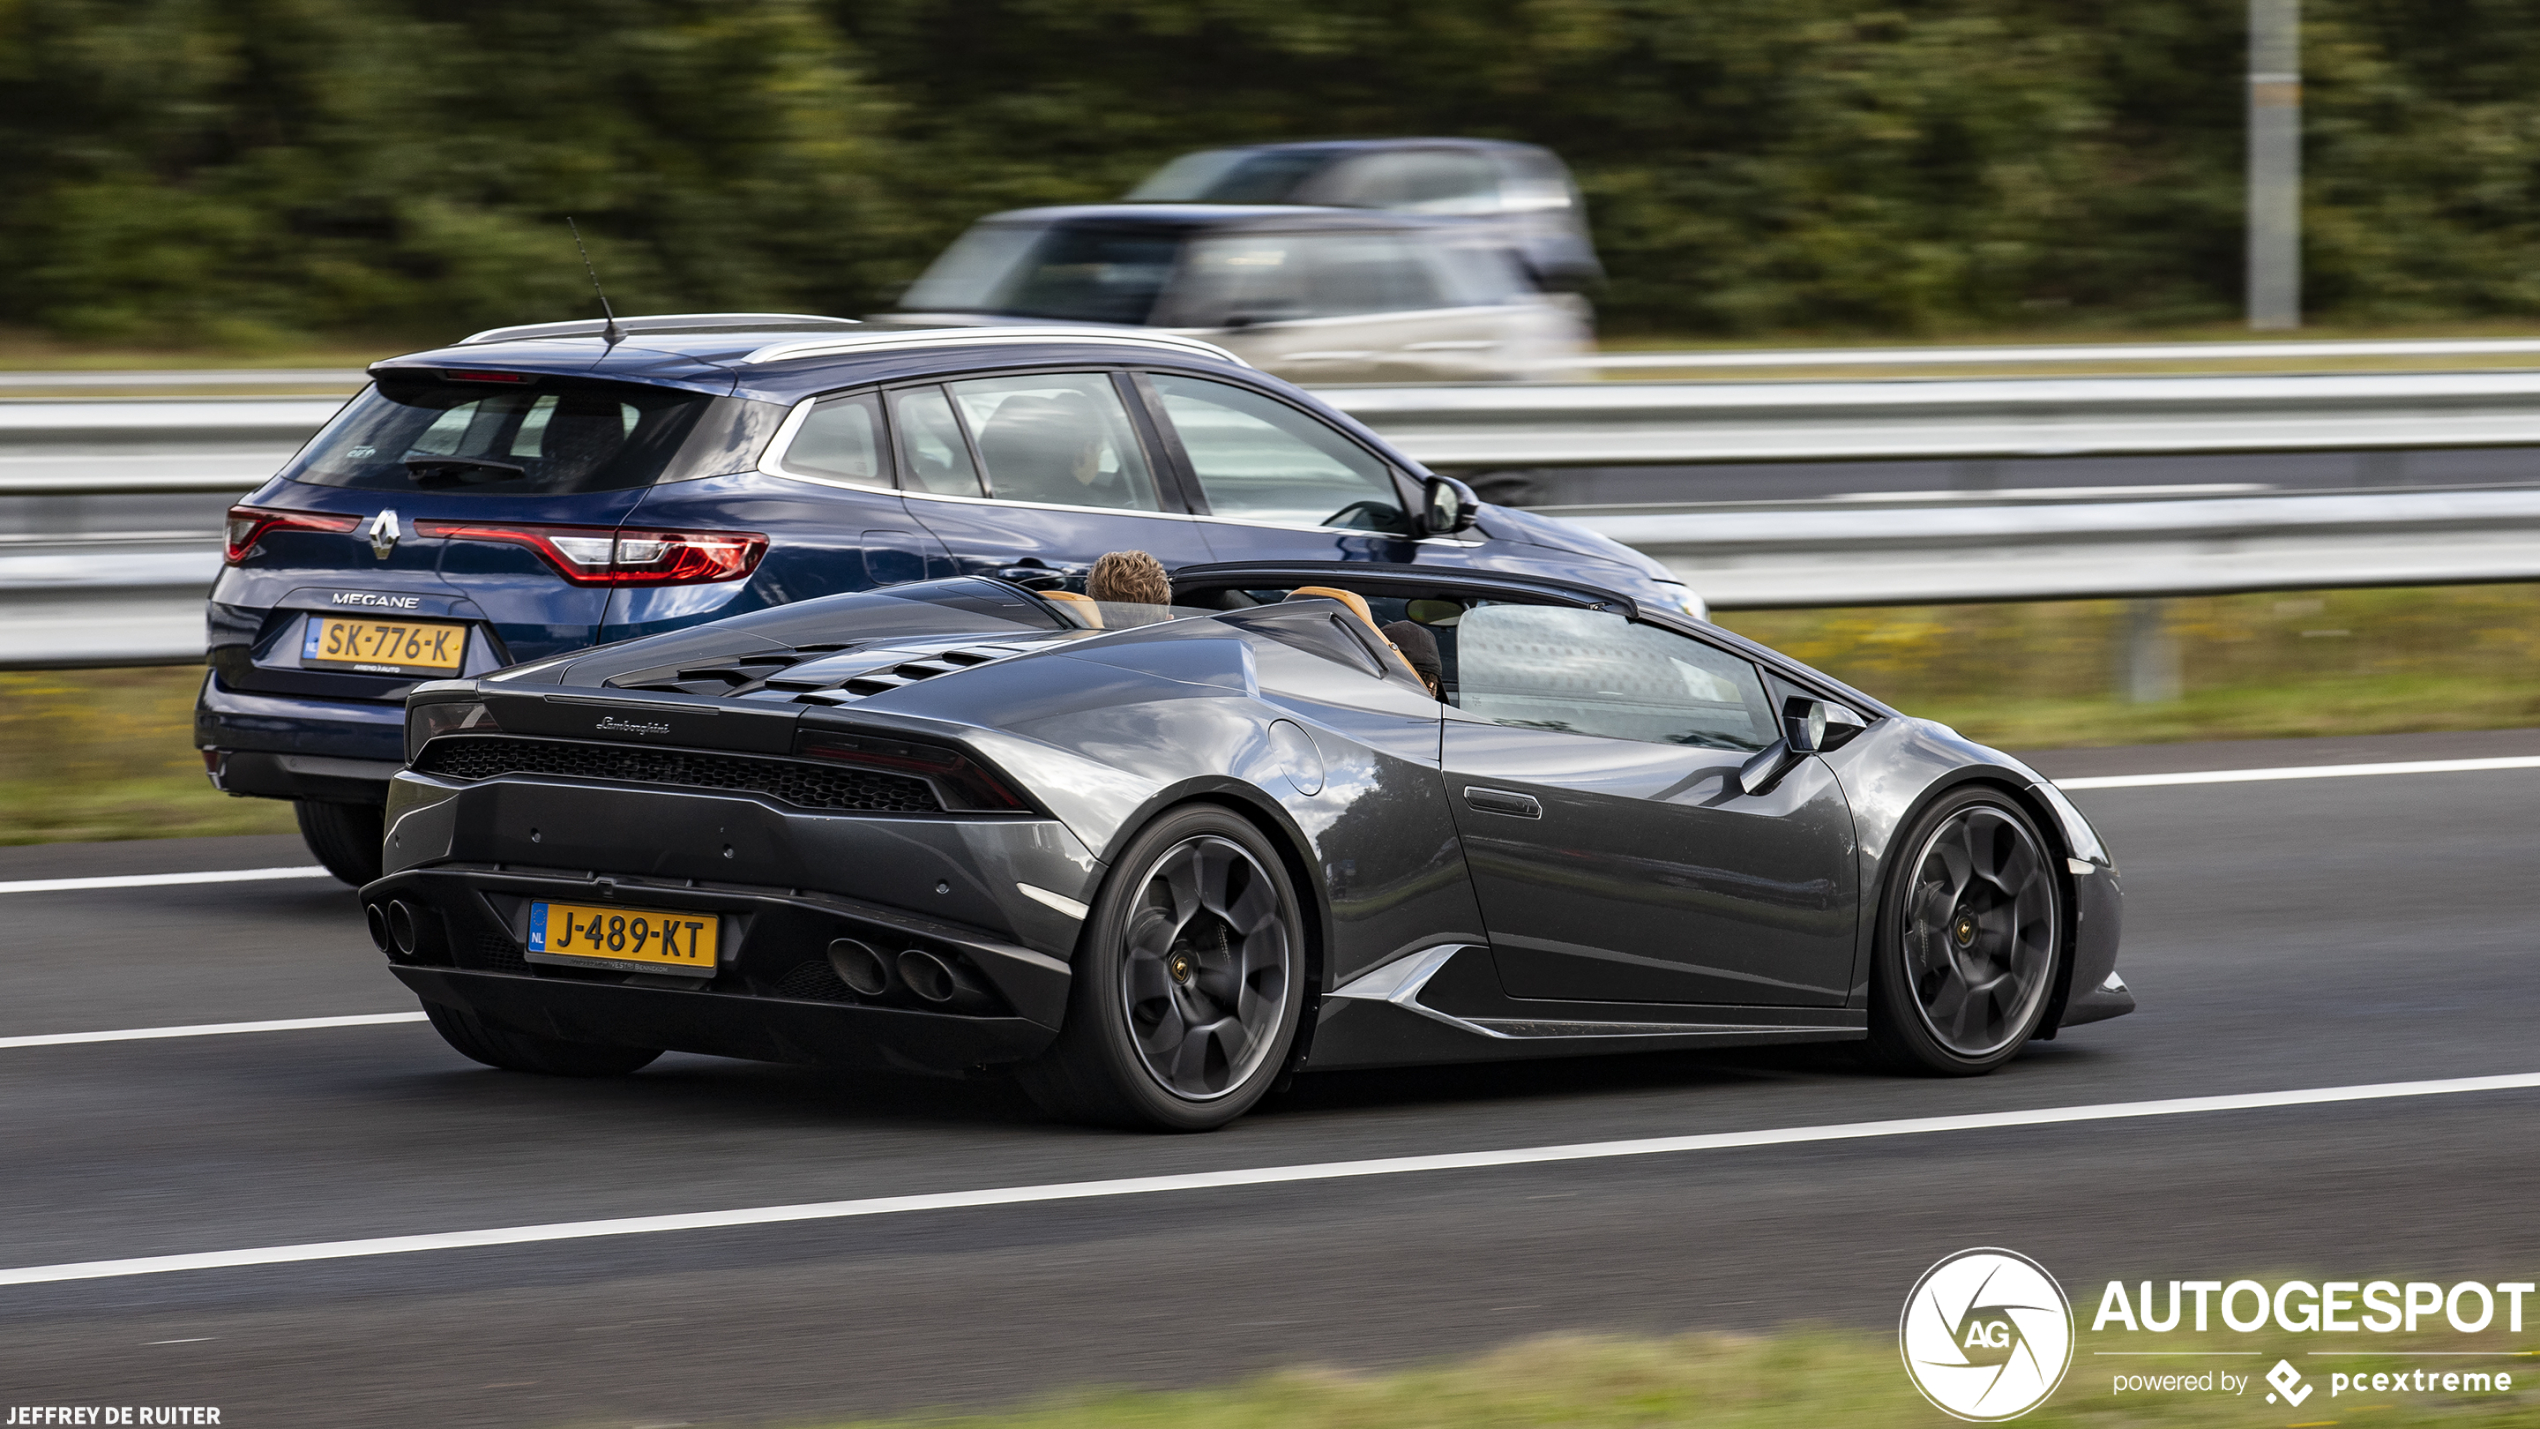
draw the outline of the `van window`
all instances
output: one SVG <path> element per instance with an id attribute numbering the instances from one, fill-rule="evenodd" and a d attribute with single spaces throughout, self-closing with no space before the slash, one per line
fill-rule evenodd
<path id="1" fill-rule="evenodd" d="M 1424 244 L 1431 237 L 1373 230 L 1217 235 L 1194 240 L 1172 292 L 1154 318 L 1158 326 L 1223 328 L 1317 317 L 1338 317 L 1454 306 Z"/>
<path id="2" fill-rule="evenodd" d="M 460 490 L 492 495 L 551 495 L 641 487 L 656 482 L 713 399 L 700 393 L 636 384 L 537 375 L 516 381 L 445 380 L 437 373 L 389 373 L 347 405 L 281 472 L 288 479 L 324 486 L 383 491 Z"/>
<path id="3" fill-rule="evenodd" d="M 1343 232 L 1315 235 L 1307 248 L 1306 305 L 1309 316 L 1342 316 L 1448 307 L 1426 255 L 1406 234 Z"/>
<path id="4" fill-rule="evenodd" d="M 1180 228 L 1015 224 L 981 224 L 962 237 L 904 294 L 900 305 L 907 311 L 978 312 L 1075 322 L 1144 325 L 1173 270 L 1184 235 Z"/>
<path id="5" fill-rule="evenodd" d="M 1347 162 L 1317 185 L 1317 200 L 1341 206 L 1380 208 L 1416 213 L 1466 215 L 1495 213 L 1501 210 L 1497 166 L 1485 155 L 1457 150 L 1411 150 L 1367 155 Z"/>

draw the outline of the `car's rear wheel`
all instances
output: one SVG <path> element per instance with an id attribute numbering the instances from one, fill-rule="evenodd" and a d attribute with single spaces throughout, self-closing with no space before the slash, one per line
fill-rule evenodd
<path id="1" fill-rule="evenodd" d="M 1077 950 L 1066 1022 L 1049 1052 L 1020 1070 L 1024 1085 L 1046 1109 L 1071 1119 L 1175 1131 L 1209 1130 L 1224 1125 L 1255 1104 L 1279 1076 L 1300 1022 L 1305 968 L 1304 931 L 1296 893 L 1276 850 L 1253 825 L 1222 807 L 1192 806 L 1167 814 L 1131 840 L 1097 898 Z"/>
<path id="2" fill-rule="evenodd" d="M 463 1009 L 426 1002 L 423 1007 L 431 1023 L 453 1049 L 475 1061 L 500 1069 L 558 1076 L 587 1077 L 621 1075 L 636 1071 L 658 1058 L 660 1050 L 553 1039 L 517 1033 L 492 1027 Z"/>
<path id="3" fill-rule="evenodd" d="M 305 844 L 329 873 L 346 883 L 358 886 L 377 880 L 383 872 L 384 809 L 380 806 L 329 803 L 301 800 L 295 802 L 295 811 Z"/>
<path id="4" fill-rule="evenodd" d="M 1870 1011 L 1873 1050 L 1892 1065 L 1942 1075 L 1976 1075 L 1991 1071 L 2017 1054 L 2043 1021 L 2064 943 L 2060 882 L 2045 841 L 2028 815 L 1996 791 L 1973 789 L 1946 795 L 1925 812 L 1893 847 L 1903 856 L 1890 867 L 1880 911 Z"/>

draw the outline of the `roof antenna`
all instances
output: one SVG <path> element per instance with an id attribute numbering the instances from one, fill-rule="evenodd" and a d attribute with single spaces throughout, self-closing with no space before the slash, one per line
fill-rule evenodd
<path id="1" fill-rule="evenodd" d="M 612 348 L 624 339 L 625 335 L 616 322 L 613 311 L 598 278 L 573 218 L 568 215 L 567 222 L 603 308 L 606 321 L 603 333 L 604 343 Z"/>

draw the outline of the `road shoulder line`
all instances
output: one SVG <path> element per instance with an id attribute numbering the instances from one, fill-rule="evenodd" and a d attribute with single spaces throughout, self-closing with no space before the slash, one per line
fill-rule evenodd
<path id="1" fill-rule="evenodd" d="M 2067 791 L 2120 788 L 2275 781 L 2388 775 L 2540 769 L 2540 756 L 2505 757 L 2236 769 L 2154 774 L 2073 777 L 2051 781 L 2059 788 Z"/>
<path id="2" fill-rule="evenodd" d="M 320 865 L 233 870 L 21 880 L 0 882 L 0 894 L 70 891 L 283 880 L 332 877 Z"/>
<path id="3" fill-rule="evenodd" d="M 88 1044 L 408 1023 L 426 1021 L 426 1014 L 420 1011 L 156 1027 L 0 1037 L 0 1049 Z"/>

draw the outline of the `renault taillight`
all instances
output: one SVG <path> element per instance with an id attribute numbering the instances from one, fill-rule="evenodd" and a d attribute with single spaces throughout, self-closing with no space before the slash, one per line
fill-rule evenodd
<path id="1" fill-rule="evenodd" d="M 335 533 L 352 532 L 360 523 L 360 516 L 268 509 L 242 505 L 231 508 L 227 515 L 225 531 L 225 565 L 240 565 L 264 535 L 275 530 L 299 530 Z"/>
<path id="2" fill-rule="evenodd" d="M 415 522 L 416 534 L 427 538 L 516 544 L 532 549 L 569 581 L 579 585 L 672 585 L 720 582 L 748 576 L 766 551 L 768 537 L 750 532 L 616 530 L 605 528 L 428 521 Z"/>

